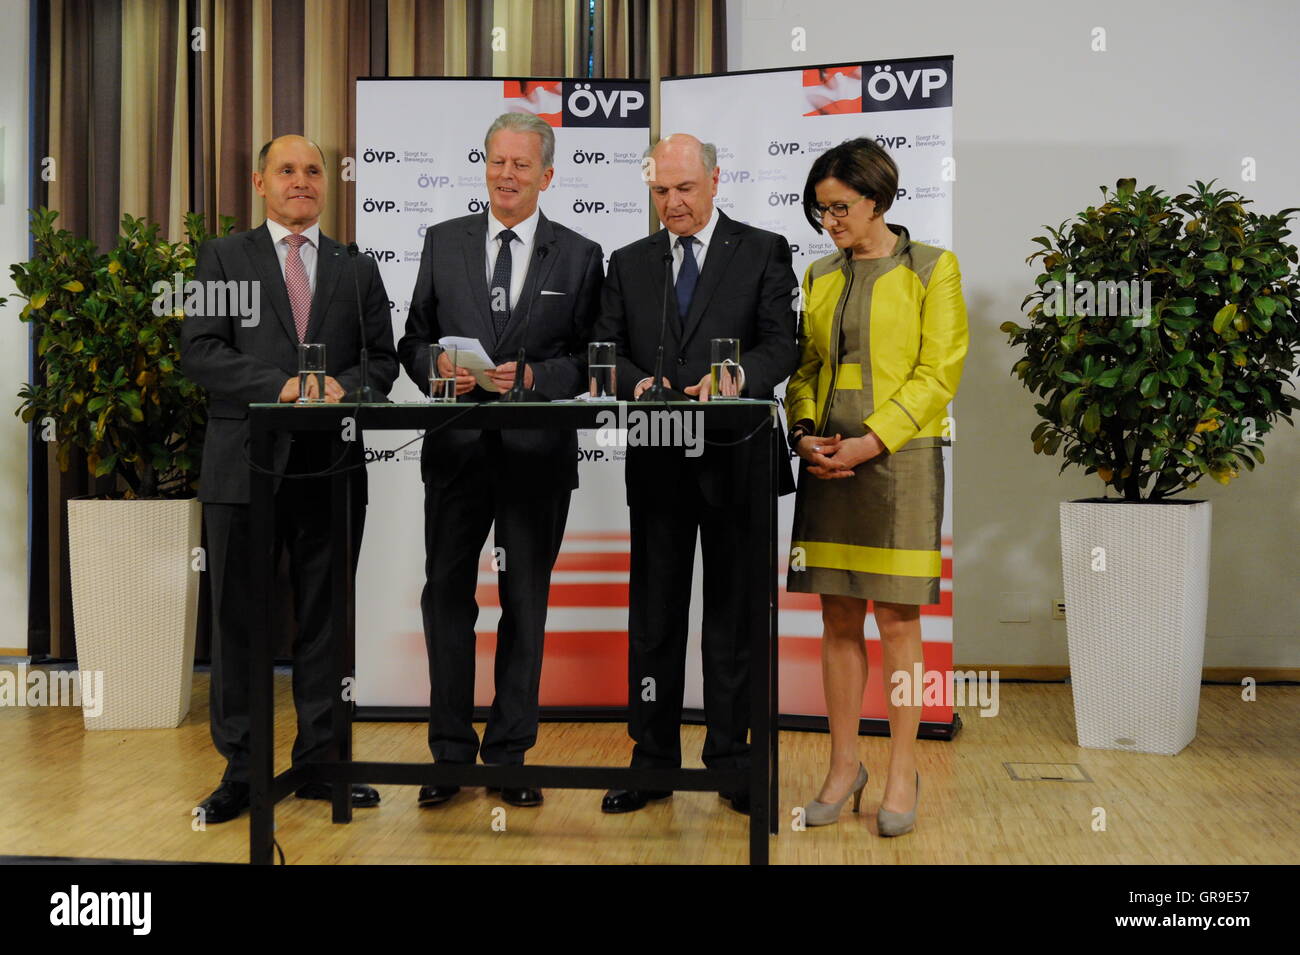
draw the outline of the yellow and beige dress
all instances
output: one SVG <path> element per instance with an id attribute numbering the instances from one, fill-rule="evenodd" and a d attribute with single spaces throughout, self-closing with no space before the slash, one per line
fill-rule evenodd
<path id="1" fill-rule="evenodd" d="M 825 480 L 810 475 L 801 460 L 787 586 L 788 591 L 839 595 L 917 605 L 939 602 L 944 481 L 942 447 L 952 442 L 948 406 L 957 389 L 968 344 L 968 330 L 957 259 L 950 251 L 911 241 L 905 227 L 889 226 L 898 237 L 891 256 L 858 260 L 839 250 L 810 264 L 803 281 L 804 305 L 800 326 L 800 365 L 787 387 L 787 421 L 813 420 L 815 435 L 857 437 L 873 431 L 888 450 L 856 467 L 854 477 Z"/>

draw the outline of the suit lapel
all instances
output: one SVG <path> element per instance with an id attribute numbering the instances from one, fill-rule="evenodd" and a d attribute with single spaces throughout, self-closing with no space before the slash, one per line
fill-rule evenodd
<path id="1" fill-rule="evenodd" d="M 273 309 L 290 340 L 296 344 L 298 339 L 282 271 L 269 231 L 265 224 L 247 234 L 247 255 L 259 276 L 260 282 Z"/>
<path id="2" fill-rule="evenodd" d="M 689 314 L 685 322 L 682 338 L 683 343 L 688 342 L 698 327 L 711 297 L 717 289 L 740 242 L 739 233 L 736 223 L 719 210 L 719 217 L 691 303 Z"/>
<path id="3" fill-rule="evenodd" d="M 471 222 L 466 232 L 464 250 L 467 277 L 475 311 L 478 316 L 482 330 L 480 338 L 490 352 L 496 341 L 496 334 L 489 307 L 486 267 L 487 212 Z"/>
<path id="4" fill-rule="evenodd" d="M 557 242 L 553 226 L 546 217 L 539 212 L 539 221 L 534 238 L 532 258 L 526 273 L 524 285 L 512 311 L 510 319 L 498 347 L 504 347 L 507 341 L 514 345 L 513 339 L 522 335 L 522 329 L 529 312 L 529 303 L 533 303 L 533 309 L 537 307 L 535 300 L 543 288 L 557 257 Z"/>
<path id="5" fill-rule="evenodd" d="M 320 233 L 317 254 L 315 288 L 313 296 L 307 333 L 307 341 L 319 341 L 329 304 L 333 299 L 334 291 L 344 267 L 344 249 L 338 242 Z"/>

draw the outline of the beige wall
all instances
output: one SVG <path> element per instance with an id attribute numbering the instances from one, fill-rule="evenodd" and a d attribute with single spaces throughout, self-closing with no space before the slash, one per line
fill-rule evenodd
<path id="1" fill-rule="evenodd" d="M 29 381 L 27 335 L 28 327 L 17 318 L 22 302 L 12 298 L 0 311 L 0 650 L 27 648 L 27 474 L 26 427 L 13 413 L 22 382 Z M 27 205 L 28 147 L 28 4 L 23 0 L 0 0 L 0 88 L 0 126 L 3 130 L 3 151 L 0 162 L 3 178 L 3 200 L 0 204 L 0 297 L 13 295 L 13 287 L 9 275 L 10 263 L 28 259 Z"/>
<path id="2" fill-rule="evenodd" d="M 1234 5 L 1198 0 L 1167 4 L 1104 0 L 1083 4 L 938 0 L 922 5 L 839 0 L 731 0 L 728 7 L 729 69 L 737 70 L 952 53 L 955 57 L 955 238 L 971 319 L 972 343 L 956 405 L 954 556 L 955 655 L 958 663 L 1066 664 L 1065 624 L 1050 620 L 1049 601 L 1062 595 L 1057 502 L 1101 493 L 1101 482 L 1071 470 L 1057 477 L 1061 459 L 1033 455 L 1027 435 L 1037 421 L 1032 396 L 1007 374 L 1014 357 L 997 325 L 1016 316 L 1033 274 L 1024 261 L 1032 236 L 1101 198 L 1097 187 L 1128 175 L 1174 192 L 1198 178 L 1242 190 L 1263 213 L 1300 205 L 1300 137 L 1294 98 L 1300 79 L 1293 38 L 1300 32 L 1300 8 L 1283 0 Z M 1191 495 L 1214 503 L 1206 666 L 1300 666 L 1300 435 L 1283 421 L 1266 442 L 1267 464 L 1224 488 L 1206 479 Z M 1032 616 L 1028 623 L 999 623 L 1002 593 L 1027 593 Z M 1243 156 L 1257 160 L 1258 181 L 1241 182 Z M 1106 28 L 1107 53 L 1090 50 L 1094 27 Z M 791 30 L 807 30 L 807 51 L 791 52 Z"/>

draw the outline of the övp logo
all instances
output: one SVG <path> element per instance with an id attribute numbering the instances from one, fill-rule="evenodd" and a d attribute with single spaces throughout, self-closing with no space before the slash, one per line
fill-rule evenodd
<path id="1" fill-rule="evenodd" d="M 364 212 L 376 212 L 387 213 L 397 211 L 397 205 L 395 201 L 389 200 L 378 200 L 370 198 L 366 198 L 361 205 Z"/>
<path id="2" fill-rule="evenodd" d="M 392 262 L 397 260 L 397 254 L 395 250 L 386 249 L 366 248 L 363 253 L 372 257 L 378 262 Z"/>
<path id="3" fill-rule="evenodd" d="M 753 178 L 749 170 L 722 168 L 720 172 L 719 180 L 721 184 L 750 182 Z"/>
<path id="4" fill-rule="evenodd" d="M 862 112 L 869 112 L 950 107 L 952 103 L 952 59 L 946 58 L 933 60 L 913 59 L 898 62 L 886 61 L 862 64 L 863 83 Z"/>
<path id="5" fill-rule="evenodd" d="M 609 211 L 605 202 L 597 200 L 586 200 L 579 198 L 574 201 L 572 205 L 572 211 L 576 214 L 580 215 L 585 214 L 600 214 Z"/>
<path id="6" fill-rule="evenodd" d="M 362 158 L 364 163 L 384 163 L 401 162 L 396 157 L 396 152 L 391 150 L 368 148 L 362 152 Z"/>
<path id="7" fill-rule="evenodd" d="M 562 122 L 563 127 L 649 127 L 648 83 L 634 81 L 566 80 L 562 86 L 563 103 Z"/>

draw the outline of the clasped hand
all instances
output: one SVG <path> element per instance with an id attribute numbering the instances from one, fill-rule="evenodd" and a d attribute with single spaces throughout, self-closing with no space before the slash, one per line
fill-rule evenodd
<path id="1" fill-rule="evenodd" d="M 853 468 L 872 459 L 884 451 L 883 443 L 873 432 L 864 436 L 845 439 L 839 434 L 830 437 L 806 435 L 796 445 L 796 453 L 810 464 L 807 472 L 821 479 L 834 479 L 852 477 L 854 473 Z"/>

